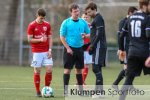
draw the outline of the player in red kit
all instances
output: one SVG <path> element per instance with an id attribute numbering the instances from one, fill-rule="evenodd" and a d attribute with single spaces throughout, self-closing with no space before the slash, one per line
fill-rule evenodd
<path id="1" fill-rule="evenodd" d="M 87 45 L 88 47 L 84 50 L 84 69 L 82 70 L 83 85 L 86 85 L 85 81 L 88 74 L 89 66 L 90 64 L 92 64 L 92 56 L 91 55 L 90 56 L 88 51 L 89 51 L 89 47 L 90 47 L 90 38 L 84 38 L 84 45 Z M 89 27 L 90 27 L 90 21 L 91 21 L 91 17 L 87 15 L 87 13 L 83 13 L 81 17 L 82 17 L 82 19 L 84 19 L 88 24 Z M 89 46 L 88 45 L 89 45 Z"/>
<path id="2" fill-rule="evenodd" d="M 49 23 L 50 22 L 45 21 L 46 11 L 42 8 L 41 8 L 37 10 L 37 18 L 32 22 L 28 25 L 27 33 L 28 39 L 28 41 L 31 45 L 33 56 L 33 60 L 30 66 L 34 68 L 34 83 L 36 90 L 36 95 L 37 97 L 41 97 L 40 84 L 40 77 L 41 67 L 44 66 L 45 66 L 46 70 L 45 77 L 45 86 L 49 86 L 51 84 L 52 76 L 52 69 L 53 63 L 51 50 L 52 44 L 52 34 L 51 27 Z"/>

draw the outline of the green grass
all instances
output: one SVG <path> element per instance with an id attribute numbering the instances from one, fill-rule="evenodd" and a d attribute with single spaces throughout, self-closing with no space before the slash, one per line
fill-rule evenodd
<path id="1" fill-rule="evenodd" d="M 33 68 L 29 67 L 10 66 L 2 66 L 1 64 L 0 69 L 0 100 L 48 100 L 48 98 L 39 98 L 35 97 L 35 91 L 33 83 Z M 53 70 L 53 80 L 51 86 L 54 90 L 55 98 L 49 98 L 52 100 L 63 100 L 63 68 L 61 67 L 54 67 Z M 117 63 L 113 63 L 108 65 L 110 66 L 108 67 L 103 68 L 104 84 L 107 85 L 111 85 L 114 80 L 122 68 L 120 67 L 121 65 Z M 149 76 L 143 76 L 143 73 L 142 76 L 135 79 L 134 84 L 141 85 L 146 84 L 144 85 L 149 85 L 150 83 L 150 81 Z M 90 68 L 88 76 L 86 82 L 89 85 L 94 85 L 95 81 L 95 77 L 91 69 L 92 68 Z M 70 84 L 74 85 L 76 83 L 75 74 L 74 75 L 75 71 L 73 70 L 72 69 Z M 41 89 L 44 85 L 44 76 L 45 70 L 43 67 L 41 77 Z M 120 84 L 121 84 L 124 82 L 122 81 Z"/>

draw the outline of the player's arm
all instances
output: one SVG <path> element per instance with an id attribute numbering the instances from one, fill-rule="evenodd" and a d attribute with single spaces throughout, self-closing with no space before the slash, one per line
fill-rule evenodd
<path id="1" fill-rule="evenodd" d="M 86 34 L 86 33 L 82 35 L 83 40 L 85 38 L 90 38 L 90 34 Z"/>
<path id="2" fill-rule="evenodd" d="M 52 35 L 50 35 L 48 36 L 49 40 L 49 49 L 51 49 L 53 45 L 53 42 Z"/>
<path id="3" fill-rule="evenodd" d="M 49 44 L 49 51 L 51 51 L 53 45 L 53 41 L 52 34 L 53 34 L 50 24 L 47 31 L 48 37 L 49 42 L 48 40 Z"/>
<path id="4" fill-rule="evenodd" d="M 146 26 L 146 30 L 145 28 L 146 32 L 146 36 L 150 41 L 150 17 L 148 17 L 147 20 L 148 20 Z"/>
<path id="5" fill-rule="evenodd" d="M 104 21 L 102 17 L 98 18 L 97 17 L 97 20 L 95 20 L 96 31 L 95 35 L 96 34 L 94 41 L 92 41 L 90 47 L 92 48 L 96 47 L 97 44 L 101 37 L 103 37 L 103 36 L 105 33 L 105 28 Z"/>
<path id="6" fill-rule="evenodd" d="M 150 41 L 150 17 L 148 17 L 148 20 L 146 25 L 146 36 L 149 40 Z M 150 49 L 149 49 L 149 56 L 145 62 L 145 66 L 150 67 Z M 150 42 L 149 42 L 149 45 L 150 45 Z M 150 46 L 149 46 L 150 47 Z"/>
<path id="7" fill-rule="evenodd" d="M 41 37 L 43 38 L 37 39 L 33 38 L 33 35 L 28 35 L 28 42 L 31 43 L 37 43 L 44 42 L 48 39 L 45 37 Z"/>
<path id="8" fill-rule="evenodd" d="M 49 45 L 48 58 L 51 58 L 52 56 L 52 46 L 53 44 L 52 35 L 48 35 Z"/>
<path id="9" fill-rule="evenodd" d="M 120 35 L 122 31 L 122 29 L 124 25 L 125 21 L 123 20 L 121 20 L 118 25 L 119 26 L 118 29 L 117 36 L 118 42 L 118 47 L 119 45 L 120 41 L 119 38 L 120 40 Z M 120 55 L 121 55 L 120 52 L 121 54 L 121 50 L 118 50 L 117 53 L 118 57 L 119 56 L 119 60 L 123 61 L 123 59 Z M 124 39 L 124 38 L 123 37 L 123 39 Z"/>
<path id="10" fill-rule="evenodd" d="M 123 27 L 121 31 L 120 32 L 119 37 L 118 35 L 119 46 L 119 50 L 124 51 L 124 38 L 126 35 L 127 33 L 128 35 L 128 22 L 129 21 L 125 22 Z"/>
<path id="11" fill-rule="evenodd" d="M 49 45 L 48 58 L 52 58 L 52 48 L 53 44 L 52 33 L 51 25 L 49 24 L 47 29 L 47 33 Z"/>
<path id="12" fill-rule="evenodd" d="M 150 68 L 150 57 L 148 57 L 145 62 L 145 66 Z"/>
<path id="13" fill-rule="evenodd" d="M 118 37 L 119 39 L 118 38 L 119 44 L 119 49 L 118 53 L 119 55 L 119 59 L 122 61 L 124 61 L 126 54 L 126 52 L 124 50 L 124 38 L 126 35 L 127 33 L 128 35 L 128 26 L 127 28 L 128 24 L 128 20 L 127 22 L 125 22 L 121 32 L 120 33 Z"/>
<path id="14" fill-rule="evenodd" d="M 150 22 L 149 22 L 146 28 L 146 36 L 150 41 L 150 25 L 149 24 Z"/>
<path id="15" fill-rule="evenodd" d="M 119 47 L 120 40 L 119 42 L 120 35 L 122 31 L 123 26 L 124 28 L 125 20 L 121 20 L 119 23 L 118 32 L 117 33 L 118 45 Z"/>

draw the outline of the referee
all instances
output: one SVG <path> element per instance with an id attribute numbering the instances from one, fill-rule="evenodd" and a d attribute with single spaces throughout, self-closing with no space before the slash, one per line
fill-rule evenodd
<path id="1" fill-rule="evenodd" d="M 82 76 L 82 70 L 84 67 L 84 53 L 82 47 L 84 43 L 83 38 L 89 37 L 90 30 L 88 26 L 87 22 L 80 18 L 79 17 L 80 9 L 79 11 L 79 6 L 76 4 L 71 4 L 69 8 L 71 16 L 62 22 L 64 23 L 61 24 L 60 33 L 60 39 L 65 48 L 64 51 L 64 78 L 64 96 L 67 96 L 68 92 L 68 87 L 70 78 L 71 68 L 72 70 L 74 65 L 75 65 L 76 71 L 76 77 L 79 87 L 80 90 L 82 90 L 83 86 L 82 88 L 83 83 Z"/>

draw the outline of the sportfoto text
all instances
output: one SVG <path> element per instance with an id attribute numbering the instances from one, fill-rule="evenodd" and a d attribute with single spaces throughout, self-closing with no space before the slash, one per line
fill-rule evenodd
<path id="1" fill-rule="evenodd" d="M 88 96 L 97 95 L 102 95 L 100 94 L 105 95 L 111 96 L 114 97 L 112 96 L 123 95 L 131 95 L 135 96 L 136 95 L 141 95 L 139 96 L 145 95 L 145 91 L 143 90 L 139 90 L 137 89 L 133 90 L 135 89 L 131 90 L 130 89 L 125 91 L 120 90 L 116 90 L 108 89 L 107 91 L 105 90 L 83 90 L 81 91 L 77 89 L 70 89 L 70 95 L 75 96 L 80 95 L 78 96 L 83 95 L 90 95 Z"/>

